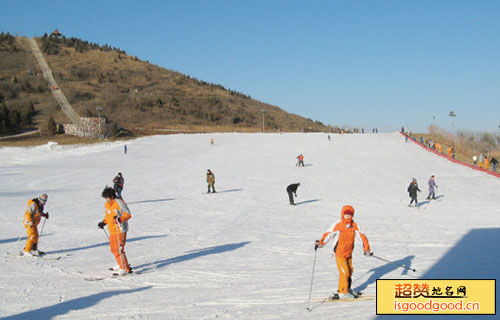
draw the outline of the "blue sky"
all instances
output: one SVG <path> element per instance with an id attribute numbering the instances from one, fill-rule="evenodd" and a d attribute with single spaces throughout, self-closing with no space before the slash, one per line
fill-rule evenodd
<path id="1" fill-rule="evenodd" d="M 59 1 L 46 1 L 2 1 L 0 7 L 0 30 L 30 36 L 39 35 L 57 28 L 67 36 L 73 36 L 101 44 L 108 43 L 144 60 L 246 93 L 259 100 L 280 106 L 286 110 L 327 123 L 394 130 L 404 125 L 415 131 L 424 131 L 436 115 L 436 124 L 450 128 L 449 110 L 456 112 L 455 128 L 499 132 L 500 118 L 500 1 L 277 1 L 208 1 Z"/>

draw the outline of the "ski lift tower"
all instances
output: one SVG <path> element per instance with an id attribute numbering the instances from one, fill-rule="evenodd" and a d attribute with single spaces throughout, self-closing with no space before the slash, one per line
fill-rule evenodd
<path id="1" fill-rule="evenodd" d="M 456 113 L 455 115 L 454 111 L 450 111 L 449 115 L 451 119 L 451 123 L 452 133 L 454 130 L 454 117 L 456 117 Z"/>
<path id="2" fill-rule="evenodd" d="M 264 109 L 261 109 L 262 115 L 262 132 L 265 133 L 265 113 L 268 111 Z"/>

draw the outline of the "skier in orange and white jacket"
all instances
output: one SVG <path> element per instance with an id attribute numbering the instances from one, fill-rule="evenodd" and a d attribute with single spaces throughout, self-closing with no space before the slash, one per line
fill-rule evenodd
<path id="1" fill-rule="evenodd" d="M 106 187 L 102 193 L 102 197 L 106 199 L 105 208 L 105 216 L 103 220 L 98 223 L 98 227 L 102 229 L 107 225 L 109 233 L 110 249 L 117 262 L 117 266 L 109 269 L 116 272 L 112 275 L 124 275 L 133 272 L 129 264 L 124 250 L 128 229 L 128 221 L 131 217 L 131 214 L 126 203 L 122 199 L 117 197 L 114 188 Z"/>
<path id="2" fill-rule="evenodd" d="M 367 238 L 361 231 L 358 225 L 353 220 L 355 210 L 352 206 L 347 205 L 342 208 L 341 215 L 341 221 L 337 223 L 332 224 L 327 231 L 323 235 L 321 239 L 316 241 L 316 245 L 315 249 L 324 247 L 329 241 L 334 240 L 338 235 L 338 240 L 334 248 L 336 262 L 339 272 L 338 299 L 351 299 L 355 298 L 359 295 L 351 289 L 353 269 L 352 264 L 352 255 L 356 234 L 359 235 L 363 243 L 363 248 L 365 256 L 369 257 L 373 255 Z"/>

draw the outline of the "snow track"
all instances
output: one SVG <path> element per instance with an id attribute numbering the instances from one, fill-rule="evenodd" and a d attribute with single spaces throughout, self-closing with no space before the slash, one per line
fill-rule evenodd
<path id="1" fill-rule="evenodd" d="M 123 142 L 78 146 L 49 145 L 29 148 L 0 148 L 0 216 L 0 252 L 4 252 L 25 232 L 21 222 L 27 201 L 42 192 L 50 194 L 46 210 L 51 213 L 39 245 L 41 250 L 64 257 L 59 260 L 10 259 L 0 255 L 0 316 L 9 319 L 298 319 L 375 319 L 375 301 L 368 300 L 351 303 L 326 303 L 319 305 L 311 312 L 306 311 L 314 242 L 332 222 L 339 220 L 341 205 L 350 204 L 356 208 L 355 219 L 366 234 L 376 255 L 416 268 L 418 273 L 408 272 L 377 260 L 363 257 L 360 243 L 355 247 L 353 287 L 375 295 L 375 279 L 380 278 L 412 278 L 430 274 L 447 275 L 440 261 L 448 253 L 461 248 L 463 241 L 487 228 L 493 230 L 490 242 L 500 241 L 499 196 L 500 179 L 452 163 L 405 141 L 399 134 L 333 135 L 331 142 L 322 134 L 214 134 L 216 145 L 210 145 L 210 135 L 177 135 L 149 137 L 127 142 L 129 154 L 123 155 Z M 125 251 L 137 275 L 86 282 L 83 277 L 108 275 L 107 268 L 115 264 L 103 232 L 96 225 L 104 216 L 101 192 L 119 170 L 125 177 L 124 197 L 133 213 Z M 465 248 L 452 260 L 459 262 L 450 276 L 468 278 L 484 277 L 497 278 L 500 265 L 498 254 L 490 255 L 479 246 L 472 249 L 477 263 L 487 266 L 476 273 Z M 313 298 L 317 301 L 337 289 L 337 272 L 330 245 L 318 252 Z M 412 177 L 416 177 L 423 192 L 419 195 L 421 210 L 407 207 L 406 189 Z M 441 201 L 425 202 L 427 178 L 435 174 Z M 215 172 L 217 194 L 206 194 L 205 173 L 208 168 Z M 285 187 L 299 181 L 297 206 L 289 206 Z M 295 156 L 304 153 L 306 168 L 295 167 Z M 24 238 L 11 251 L 23 250 Z"/>

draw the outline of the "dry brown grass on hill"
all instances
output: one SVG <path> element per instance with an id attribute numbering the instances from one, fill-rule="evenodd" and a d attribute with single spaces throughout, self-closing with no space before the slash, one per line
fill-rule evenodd
<path id="1" fill-rule="evenodd" d="M 120 50 L 88 43 L 77 39 L 41 37 L 37 40 L 52 70 L 55 79 L 76 111 L 82 116 L 96 115 L 96 106 L 103 106 L 105 117 L 117 122 L 123 127 L 168 128 L 177 127 L 216 128 L 220 131 L 259 131 L 262 125 L 262 109 L 267 110 L 265 127 L 270 130 L 297 131 L 305 130 L 316 131 L 325 131 L 329 129 L 321 123 L 286 112 L 278 107 L 257 101 L 244 94 L 227 89 L 219 85 L 205 82 L 174 71 L 168 70 L 142 61 L 135 57 L 129 56 Z M 63 123 L 68 121 L 57 105 L 44 80 L 36 60 L 33 56 L 26 38 L 15 38 L 17 51 L 0 52 L 0 92 L 3 85 L 13 88 L 9 81 L 14 77 L 36 89 L 26 91 L 20 86 L 16 86 L 17 96 L 9 98 L 5 103 L 14 107 L 33 103 L 36 111 L 35 125 L 42 128 L 47 127 L 41 124 L 51 116 L 58 122 Z"/>
<path id="2" fill-rule="evenodd" d="M 431 140 L 442 145 L 443 153 L 447 154 L 448 147 L 454 147 L 456 154 L 456 158 L 471 164 L 473 163 L 472 158 L 474 155 L 478 156 L 482 153 L 486 156 L 500 158 L 500 135 L 485 132 L 481 133 L 474 133 L 460 130 L 455 133 L 451 133 L 436 126 L 429 126 L 429 133 L 422 134 L 416 133 L 411 135 L 419 141 L 421 136 L 426 140 Z"/>

